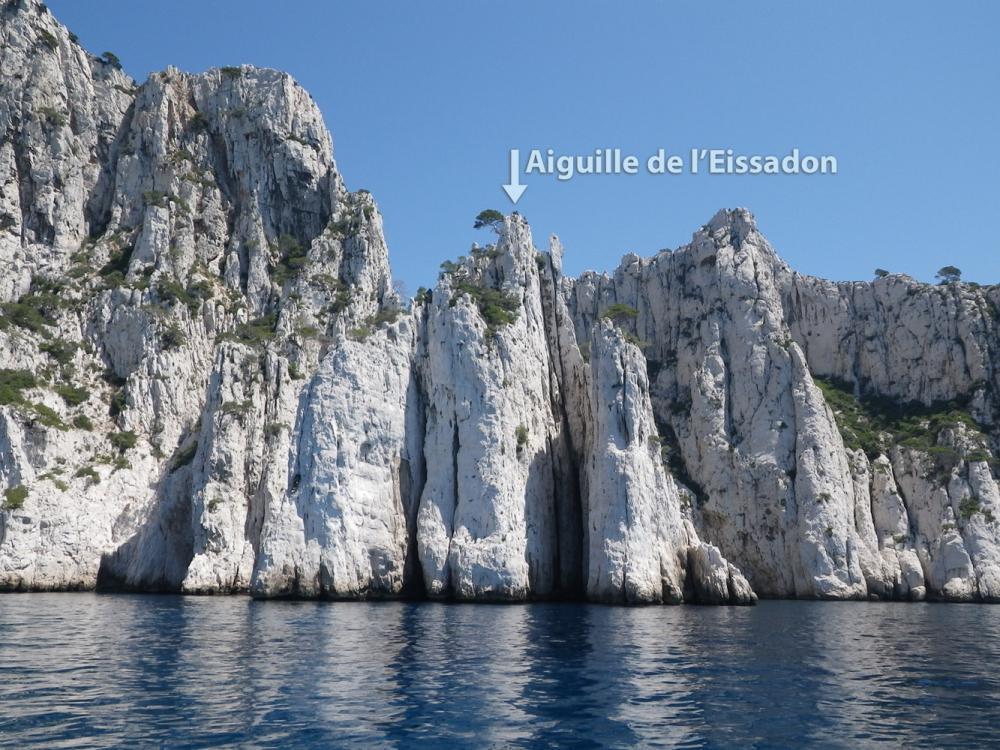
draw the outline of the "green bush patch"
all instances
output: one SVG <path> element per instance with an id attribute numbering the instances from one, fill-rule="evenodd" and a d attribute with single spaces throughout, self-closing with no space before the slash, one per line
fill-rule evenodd
<path id="1" fill-rule="evenodd" d="M 967 411 L 965 400 L 961 399 L 925 405 L 918 402 L 898 402 L 879 395 L 864 395 L 859 399 L 855 397 L 853 385 L 836 379 L 813 377 L 834 414 L 845 445 L 852 450 L 863 450 L 870 459 L 886 453 L 894 444 L 930 454 L 941 465 L 946 467 L 971 456 L 987 455 L 985 437 L 980 426 Z M 982 437 L 982 447 L 966 456 L 960 455 L 955 449 L 936 444 L 942 430 L 963 425 L 974 435 Z"/>
<path id="2" fill-rule="evenodd" d="M 67 365 L 72 361 L 78 346 L 76 343 L 57 338 L 50 341 L 44 342 L 39 346 L 40 351 L 46 353 L 54 359 L 60 365 Z"/>
<path id="3" fill-rule="evenodd" d="M 600 317 L 606 319 L 619 323 L 625 320 L 637 318 L 638 312 L 636 309 L 628 305 L 620 303 L 616 303 L 611 305 L 602 312 Z"/>
<path id="4" fill-rule="evenodd" d="M 22 485 L 18 485 L 7 489 L 4 493 L 4 498 L 3 509 L 7 511 L 21 510 L 28 495 L 28 488 Z"/>
<path id="5" fill-rule="evenodd" d="M 90 466 L 85 466 L 80 468 L 74 473 L 74 477 L 79 478 L 84 478 L 89 479 L 92 483 L 96 484 L 100 482 L 100 476 L 94 468 Z"/>
<path id="6" fill-rule="evenodd" d="M 352 328 L 347 331 L 347 336 L 354 341 L 363 342 L 373 333 L 373 329 L 369 326 L 363 325 L 358 327 Z"/>
<path id="7" fill-rule="evenodd" d="M 137 435 L 132 431 L 123 431 L 111 435 L 109 439 L 111 443 L 119 452 L 123 453 L 128 450 L 134 448 L 137 442 Z"/>
<path id="8" fill-rule="evenodd" d="M 278 283 L 282 284 L 300 271 L 308 262 L 307 252 L 293 236 L 285 234 L 278 238 L 277 249 L 279 257 L 277 265 L 272 274 L 272 279 Z"/>
<path id="9" fill-rule="evenodd" d="M 455 284 L 454 295 L 449 304 L 454 307 L 461 295 L 468 295 L 476 305 L 483 319 L 487 325 L 487 335 L 492 336 L 500 327 L 514 323 L 517 319 L 521 305 L 520 300 L 515 294 L 506 292 L 469 281 L 460 281 Z"/>
<path id="10" fill-rule="evenodd" d="M 123 68 L 119 57 L 114 53 L 110 51 L 105 51 L 99 59 L 106 64 L 111 66 L 119 70 Z"/>
<path id="11" fill-rule="evenodd" d="M 30 291 L 15 302 L 0 303 L 0 331 L 13 325 L 37 334 L 47 335 L 46 328 L 56 324 L 56 313 L 66 306 L 63 284 L 43 277 L 34 277 L 32 281 Z"/>
<path id="12" fill-rule="evenodd" d="M 56 393 L 61 396 L 66 403 L 71 406 L 77 406 L 87 401 L 90 396 L 90 392 L 84 388 L 67 385 L 57 385 L 55 388 Z"/>
<path id="13" fill-rule="evenodd" d="M 203 281 L 198 281 L 190 284 L 186 287 L 175 279 L 168 277 L 162 277 L 157 282 L 157 292 L 161 302 L 168 304 L 181 303 L 185 305 L 192 314 L 197 313 L 202 301 L 212 298 L 212 289 L 210 283 Z"/>
<path id="14" fill-rule="evenodd" d="M 46 427 L 64 431 L 68 429 L 66 425 L 62 421 L 57 412 L 45 405 L 40 403 L 32 403 L 27 406 L 35 416 L 37 422 Z"/>
<path id="15" fill-rule="evenodd" d="M 169 350 L 179 348 L 185 345 L 187 340 L 185 335 L 179 324 L 173 323 L 161 332 L 161 344 L 164 350 Z"/>
<path id="16" fill-rule="evenodd" d="M 127 407 L 127 399 L 124 387 L 122 387 L 115 391 L 111 399 L 109 407 L 109 416 L 116 417 L 123 413 Z"/>
<path id="17" fill-rule="evenodd" d="M 35 387 L 37 383 L 33 374 L 27 370 L 7 369 L 0 369 L 0 405 L 23 404 L 24 400 L 22 391 Z"/>
<path id="18" fill-rule="evenodd" d="M 210 126 L 207 118 L 202 112 L 195 112 L 188 121 L 189 128 L 193 131 L 205 130 Z"/>
<path id="19" fill-rule="evenodd" d="M 274 313 L 239 325 L 232 331 L 222 335 L 220 339 L 235 341 L 252 345 L 263 345 L 274 339 L 277 320 L 277 315 Z"/>
<path id="20" fill-rule="evenodd" d="M 624 338 L 627 342 L 636 346 L 641 349 L 646 348 L 650 346 L 650 342 L 639 338 L 631 333 L 625 333 Z"/>
<path id="21" fill-rule="evenodd" d="M 960 502 L 959 509 L 959 515 L 964 520 L 969 520 L 974 514 L 982 512 L 982 507 L 978 499 L 974 497 L 966 497 Z"/>
<path id="22" fill-rule="evenodd" d="M 65 114 L 56 108 L 48 106 L 39 107 L 38 114 L 48 124 L 55 127 L 61 127 L 65 126 L 67 122 L 67 118 Z"/>
<path id="23" fill-rule="evenodd" d="M 59 45 L 58 39 L 50 32 L 44 29 L 39 31 L 39 38 L 43 45 L 52 51 L 57 50 Z"/>

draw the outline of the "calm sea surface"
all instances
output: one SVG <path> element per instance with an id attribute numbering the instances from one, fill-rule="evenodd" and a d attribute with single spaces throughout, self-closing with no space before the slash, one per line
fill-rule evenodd
<path id="1" fill-rule="evenodd" d="M 80 594 L 0 595 L 0 744 L 4 747 L 427 747 L 736 747 L 997 746 L 1000 741 L 1000 606 L 792 602 L 765 602 L 754 608 L 656 607 L 632 609 L 569 604 L 497 605 L 374 603 L 255 602 L 243 597 L 198 598 Z"/>

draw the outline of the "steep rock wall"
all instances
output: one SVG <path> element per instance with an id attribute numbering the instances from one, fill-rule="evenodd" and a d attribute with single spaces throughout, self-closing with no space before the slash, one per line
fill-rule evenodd
<path id="1" fill-rule="evenodd" d="M 871 283 L 833 283 L 796 274 L 777 257 L 746 210 L 721 211 L 682 248 L 647 259 L 628 254 L 614 273 L 564 277 L 559 240 L 536 250 L 527 222 L 516 214 L 494 222 L 495 242 L 444 265 L 436 288 L 408 302 L 395 293 L 378 208 L 368 192 L 348 192 L 333 160 L 332 142 L 313 100 L 285 74 L 246 66 L 189 74 L 169 69 L 136 86 L 110 58 L 94 58 L 35 0 L 3 3 L 0 121 L 0 304 L 0 588 L 25 590 L 118 587 L 147 590 L 338 598 L 406 596 L 483 600 L 583 597 L 606 602 L 750 603 L 760 596 L 997 601 L 1000 596 L 1000 502 L 994 457 L 1000 445 L 999 287 L 929 286 L 895 274 Z"/>

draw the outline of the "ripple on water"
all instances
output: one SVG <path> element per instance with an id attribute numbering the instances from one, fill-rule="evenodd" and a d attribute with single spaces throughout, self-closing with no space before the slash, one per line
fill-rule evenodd
<path id="1" fill-rule="evenodd" d="M 33 594 L 0 596 L 0 745 L 16 747 L 218 746 L 263 747 L 595 747 L 982 746 L 1000 742 L 1000 684 L 994 668 L 1000 654 L 1000 607 L 767 601 L 754 608 L 653 607 L 633 609 L 567 604 L 493 606 L 416 603 L 255 602 L 248 599 L 76 594 Z"/>

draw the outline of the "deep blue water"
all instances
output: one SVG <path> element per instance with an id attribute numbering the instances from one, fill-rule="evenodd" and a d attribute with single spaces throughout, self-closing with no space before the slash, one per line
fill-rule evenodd
<path id="1" fill-rule="evenodd" d="M 196 598 L 81 594 L 0 595 L 0 743 L 5 747 L 476 747 L 750 747 L 983 746 L 1000 742 L 1000 606 L 794 602 L 765 602 L 753 608 L 656 607 L 631 609 L 569 604 L 493 605 L 374 603 L 257 602 L 241 597 Z"/>

